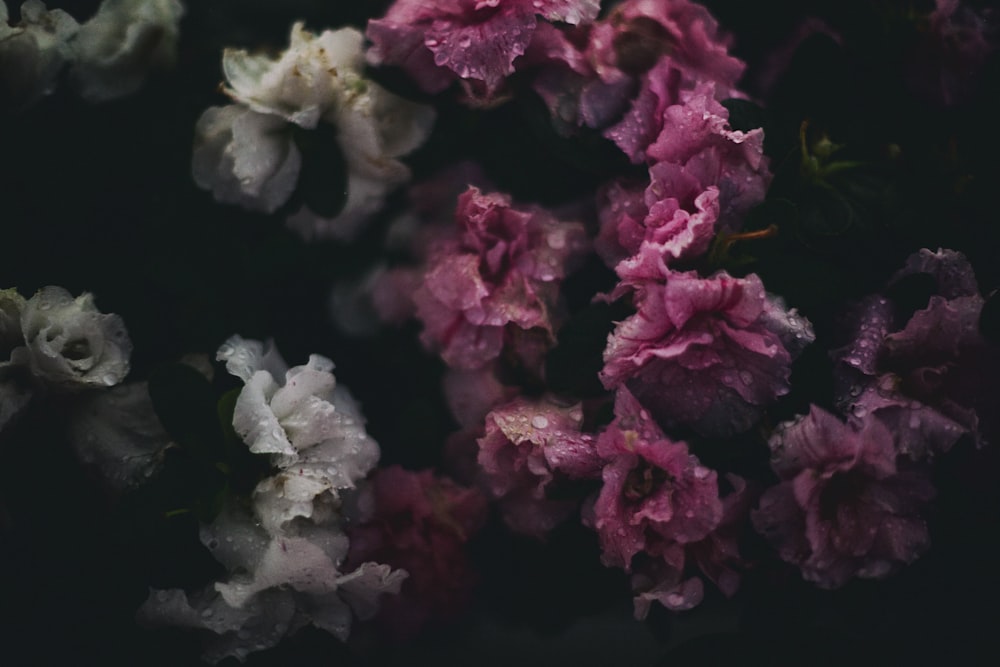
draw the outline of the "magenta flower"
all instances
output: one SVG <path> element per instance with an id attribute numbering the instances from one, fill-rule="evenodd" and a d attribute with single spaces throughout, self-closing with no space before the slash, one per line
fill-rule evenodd
<path id="1" fill-rule="evenodd" d="M 737 95 L 734 85 L 743 73 L 744 63 L 728 54 L 728 39 L 719 34 L 717 23 L 702 5 L 683 0 L 626 0 L 613 8 L 607 17 L 583 29 L 538 31 L 525 58 L 525 64 L 539 69 L 533 86 L 549 107 L 557 124 L 586 126 L 602 130 L 635 162 L 646 160 L 645 149 L 663 129 L 663 112 L 668 106 L 680 103 L 701 82 L 715 82 L 720 99 Z"/>
<path id="2" fill-rule="evenodd" d="M 547 20 L 576 24 L 596 18 L 600 0 L 441 0 L 434 2 L 419 0 L 397 0 L 389 9 L 384 18 L 370 20 L 366 34 L 374 44 L 368 56 L 372 63 L 400 66 L 428 93 L 441 92 L 456 79 L 462 80 L 473 97 L 488 100 L 496 95 L 507 76 L 514 72 L 514 60 L 524 54 L 541 17 Z"/>
<path id="3" fill-rule="evenodd" d="M 935 493 L 927 477 L 917 472 L 898 470 L 892 433 L 879 421 L 871 418 L 845 423 L 815 406 L 808 415 L 780 426 L 771 438 L 772 466 L 782 481 L 764 493 L 759 508 L 752 513 L 753 526 L 778 550 L 781 559 L 800 567 L 804 578 L 826 588 L 838 588 L 854 577 L 881 578 L 918 557 L 929 545 L 929 534 L 919 513 Z"/>
<path id="4" fill-rule="evenodd" d="M 391 603 L 383 604 L 378 619 L 393 635 L 410 638 L 431 619 L 450 616 L 461 611 L 469 601 L 476 578 L 464 550 L 465 543 L 483 527 L 487 514 L 487 499 L 476 490 L 462 487 L 447 478 L 435 476 L 430 470 L 411 472 L 397 466 L 377 470 L 371 480 L 372 515 L 361 524 L 349 529 L 350 547 L 348 563 L 361 563 L 376 558 L 409 573 L 400 593 Z"/>
<path id="5" fill-rule="evenodd" d="M 459 198 L 456 216 L 459 232 L 457 238 L 442 241 L 433 252 L 423 283 L 414 295 L 418 316 L 425 326 L 421 339 L 428 348 L 439 351 L 449 366 L 464 369 L 480 368 L 498 356 L 508 338 L 517 339 L 512 346 L 537 358 L 530 341 L 524 341 L 516 330 L 538 330 L 550 344 L 555 333 L 554 310 L 557 304 L 559 283 L 566 273 L 567 262 L 581 255 L 586 246 L 586 236 L 582 224 L 560 222 L 542 209 L 514 209 L 508 197 L 498 194 L 483 194 L 473 186 Z"/>
<path id="6" fill-rule="evenodd" d="M 747 133 L 730 130 L 728 123 L 728 111 L 712 98 L 712 83 L 698 86 L 684 104 L 670 106 L 663 110 L 664 126 L 658 138 L 648 146 L 647 156 L 658 161 L 649 168 L 649 183 L 644 192 L 634 185 L 615 183 L 605 188 L 600 198 L 601 228 L 596 247 L 609 266 L 631 256 L 634 262 L 643 262 L 644 258 L 636 256 L 644 243 L 650 245 L 646 252 L 668 264 L 678 259 L 696 257 L 704 253 L 717 233 L 738 231 L 748 210 L 763 201 L 771 179 L 767 159 L 763 154 L 763 135 L 760 128 Z"/>
<path id="7" fill-rule="evenodd" d="M 580 502 L 570 499 L 548 499 L 547 493 L 552 485 L 562 479 L 588 479 L 598 477 L 602 462 L 597 454 L 593 437 L 580 431 L 583 415 L 580 405 L 564 408 L 545 401 L 535 401 L 519 398 L 490 412 L 486 419 L 485 435 L 478 439 L 479 449 L 478 460 L 490 491 L 499 501 L 505 522 L 516 532 L 541 538 L 577 508 Z"/>
<path id="8" fill-rule="evenodd" d="M 759 417 L 763 408 L 788 391 L 791 362 L 814 337 L 810 323 L 793 309 L 787 310 L 779 299 L 766 294 L 760 280 L 754 273 L 740 280 L 722 272 L 705 279 L 692 272 L 666 273 L 666 284 L 650 281 L 639 284 L 636 297 L 637 313 L 620 323 L 609 337 L 600 378 L 608 390 L 625 386 L 662 422 L 687 424 L 706 435 L 726 436 L 748 429 Z"/>
<path id="9" fill-rule="evenodd" d="M 674 555 L 677 546 L 696 542 L 705 538 L 721 522 L 723 507 L 719 498 L 716 473 L 700 464 L 696 457 L 690 455 L 686 443 L 668 440 L 650 415 L 626 389 L 620 389 L 616 395 L 614 420 L 598 438 L 597 450 L 606 463 L 602 469 L 603 485 L 594 505 L 592 523 L 599 537 L 603 564 L 631 571 L 633 558 L 640 553 L 657 560 L 666 559 L 679 570 L 683 570 L 683 552 Z"/>

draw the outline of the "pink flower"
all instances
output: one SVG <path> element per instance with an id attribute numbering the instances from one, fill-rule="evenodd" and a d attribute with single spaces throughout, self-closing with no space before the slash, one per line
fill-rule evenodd
<path id="1" fill-rule="evenodd" d="M 373 515 L 361 524 L 349 529 L 350 545 L 348 561 L 360 563 L 376 558 L 408 572 L 400 594 L 383 604 L 378 618 L 393 635 L 412 636 L 430 619 L 455 615 L 468 603 L 476 577 L 464 552 L 464 545 L 486 523 L 487 501 L 478 491 L 459 486 L 447 478 L 435 476 L 430 470 L 412 472 L 393 466 L 376 471 L 371 480 Z"/>
<path id="2" fill-rule="evenodd" d="M 514 209 L 508 197 L 498 194 L 483 195 L 473 186 L 459 198 L 456 219 L 459 229 L 457 238 L 442 241 L 434 250 L 423 283 L 414 295 L 418 316 L 425 326 L 421 339 L 427 347 L 440 352 L 446 363 L 455 368 L 472 369 L 482 367 L 500 354 L 507 338 L 520 338 L 517 331 L 537 329 L 550 343 L 554 335 L 553 311 L 557 304 L 559 283 L 566 273 L 567 262 L 581 254 L 587 244 L 582 224 L 560 222 L 542 209 Z M 517 349 L 537 356 L 526 342 Z"/>
<path id="3" fill-rule="evenodd" d="M 597 450 L 606 463 L 602 471 L 603 484 L 593 509 L 592 524 L 599 537 L 604 564 L 631 571 L 633 558 L 641 553 L 655 560 L 665 558 L 679 571 L 683 569 L 683 551 L 675 553 L 677 547 L 704 539 L 721 521 L 723 509 L 718 493 L 716 473 L 700 464 L 696 457 L 690 455 L 686 443 L 668 440 L 650 415 L 625 388 L 616 393 L 615 419 L 598 438 Z"/>
<path id="4" fill-rule="evenodd" d="M 763 154 L 763 134 L 759 128 L 746 133 L 729 129 L 728 111 L 713 98 L 713 84 L 703 84 L 691 93 L 686 102 L 666 107 L 661 114 L 664 119 L 662 132 L 644 149 L 648 159 L 657 161 L 649 169 L 650 182 L 643 193 L 634 185 L 616 183 L 607 187 L 601 197 L 601 228 L 597 246 L 603 258 L 611 265 L 632 255 L 634 261 L 642 261 L 637 255 L 644 242 L 652 247 L 645 250 L 668 264 L 678 259 L 696 257 L 704 253 L 717 233 L 738 231 L 748 210 L 763 201 L 771 180 L 767 159 Z"/>
<path id="5" fill-rule="evenodd" d="M 434 2 L 419 0 L 397 0 L 389 9 L 384 18 L 369 21 L 367 36 L 374 44 L 368 56 L 372 63 L 402 66 L 426 93 L 442 92 L 454 79 L 461 79 L 473 96 L 487 100 L 495 96 L 507 76 L 514 72 L 514 60 L 524 54 L 541 17 L 547 20 L 576 24 L 593 19 L 599 10 L 599 0 L 441 0 Z"/>
<path id="6" fill-rule="evenodd" d="M 929 545 L 928 530 L 918 513 L 935 493 L 927 478 L 919 473 L 898 470 L 892 434 L 875 418 L 845 423 L 815 406 L 808 415 L 780 426 L 771 437 L 772 467 L 783 481 L 763 494 L 759 508 L 751 514 L 754 526 L 778 551 L 782 559 L 799 567 L 804 578 L 826 588 L 838 588 L 854 577 L 881 578 L 905 563 L 913 562 Z"/>
<path id="7" fill-rule="evenodd" d="M 535 89 L 547 103 L 557 124 L 580 125 L 601 129 L 636 163 L 645 159 L 645 149 L 663 128 L 663 112 L 666 107 L 680 102 L 700 82 L 715 81 L 720 99 L 737 95 L 734 85 L 743 73 L 744 63 L 728 54 L 728 40 L 719 34 L 717 23 L 702 5 L 683 0 L 628 0 L 615 6 L 607 17 L 583 29 L 538 31 L 523 62 L 539 70 L 534 82 Z"/>
<path id="8" fill-rule="evenodd" d="M 593 436 L 579 432 L 583 417 L 580 406 L 563 408 L 546 401 L 535 401 L 519 398 L 492 411 L 486 418 L 485 435 L 478 439 L 479 448 L 478 461 L 485 474 L 486 482 L 495 498 L 499 499 L 504 520 L 514 531 L 541 538 L 575 510 L 580 502 L 570 499 L 548 499 L 547 494 L 554 483 L 562 479 L 590 479 L 599 476 L 601 461 L 595 449 Z"/>
<path id="9" fill-rule="evenodd" d="M 784 306 L 779 299 L 767 295 L 759 278 L 754 274 L 738 280 L 724 272 L 702 279 L 693 272 L 666 273 L 666 284 L 650 280 L 640 284 L 636 295 L 637 313 L 619 324 L 609 338 L 600 379 L 609 390 L 625 386 L 663 422 L 688 424 L 705 435 L 727 436 L 747 429 L 758 419 L 763 408 L 788 391 L 791 361 L 814 337 L 809 322 Z"/>

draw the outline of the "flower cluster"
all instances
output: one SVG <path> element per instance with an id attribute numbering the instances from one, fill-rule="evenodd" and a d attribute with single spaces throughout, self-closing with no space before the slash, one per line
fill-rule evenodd
<path id="1" fill-rule="evenodd" d="M 306 238 L 351 238 L 380 206 L 389 190 L 410 178 L 408 168 L 397 159 L 415 149 L 427 138 L 434 120 L 434 112 L 428 107 L 409 102 L 389 92 L 364 76 L 363 35 L 350 27 L 312 35 L 299 22 L 292 27 L 290 47 L 276 59 L 228 48 L 223 55 L 223 68 L 228 84 L 223 91 L 236 103 L 207 109 L 198 122 L 192 168 L 196 184 L 211 191 L 218 201 L 237 204 L 251 210 L 272 213 L 287 202 L 307 178 L 333 178 L 333 174 L 308 174 L 310 155 L 341 152 L 346 168 L 343 207 L 331 217 L 304 205 L 288 219 L 289 225 Z M 333 179 L 319 187 L 333 191 L 340 185 Z M 320 131 L 327 127 L 335 129 L 332 135 Z"/>
<path id="2" fill-rule="evenodd" d="M 0 81 L 3 102 L 15 108 L 25 108 L 53 90 L 58 76 L 65 66 L 69 65 L 71 78 L 82 96 L 89 101 L 100 102 L 130 94 L 139 88 L 152 68 L 171 66 L 175 56 L 179 21 L 185 10 L 179 0 L 104 0 L 93 17 L 81 24 L 68 13 L 60 9 L 47 10 L 45 4 L 38 0 L 29 0 L 20 7 L 21 22 L 11 27 L 6 3 L 0 2 Z"/>
<path id="3" fill-rule="evenodd" d="M 894 575 L 937 544 L 937 555 L 900 578 L 898 592 L 976 560 L 988 572 L 983 525 L 996 519 L 996 442 L 1000 430 L 1000 274 L 991 266 L 992 195 L 982 176 L 997 150 L 979 129 L 990 111 L 976 79 L 995 65 L 996 13 L 959 2 L 891 3 L 792 17 L 784 48 L 742 43 L 740 60 L 712 13 L 692 0 L 396 0 L 294 13 L 316 3 L 271 3 L 265 15 L 290 41 L 275 51 L 224 50 L 222 86 L 188 71 L 217 62 L 214 44 L 253 43 L 254 8 L 187 4 L 191 39 L 179 40 L 182 0 L 95 0 L 88 22 L 30 0 L 0 4 L 0 104 L 32 129 L 9 139 L 11 219 L 52 252 L 5 258 L 30 276 L 56 262 L 59 275 L 116 268 L 98 283 L 114 304 L 148 293 L 129 326 L 142 353 L 130 364 L 132 343 L 120 316 L 99 313 L 92 296 L 47 286 L 30 297 L 0 289 L 0 444 L 11 459 L 0 487 L 0 527 L 16 566 L 39 555 L 38 580 L 64 555 L 21 538 L 66 539 L 44 523 L 65 505 L 59 486 L 79 500 L 68 517 L 108 513 L 99 531 L 67 520 L 89 570 L 115 552 L 152 555 L 157 561 L 120 569 L 121 591 L 150 590 L 137 615 L 143 626 L 193 629 L 212 664 L 274 648 L 273 661 L 292 664 L 314 628 L 342 652 L 377 653 L 377 664 L 399 662 L 395 641 L 418 663 L 430 632 L 449 637 L 504 620 L 480 605 L 535 594 L 547 623 L 598 610 L 628 583 L 635 617 L 687 610 L 742 589 L 754 617 L 776 582 L 855 590 L 867 604 L 876 588 L 850 582 Z M 58 114 L 63 94 L 24 114 L 64 78 L 89 103 L 136 91 L 151 69 L 178 64 L 169 97 L 191 84 L 227 100 L 193 118 L 154 94 L 117 109 L 143 126 L 168 121 L 149 143 L 131 145 L 115 121 L 90 136 L 87 114 Z M 141 234 L 153 240 L 131 257 L 83 231 L 102 215 L 116 234 L 156 201 L 167 203 Z M 306 361 L 291 368 L 271 344 L 232 336 L 210 357 L 186 346 L 223 331 L 268 329 Z M 224 231 L 240 252 L 191 244 L 223 203 L 251 228 Z M 41 495 L 29 469 L 44 465 L 86 467 L 105 487 L 82 495 L 62 469 Z M 114 178 L 75 168 L 107 140 Z M 322 293 L 336 331 L 312 326 L 307 301 Z M 152 155 L 194 126 L 193 153 Z M 46 170 L 75 179 L 67 197 L 51 197 Z M 126 174 L 136 155 L 148 155 L 158 172 Z M 331 349 L 348 361 L 336 374 L 328 357 L 304 352 Z M 11 605 L 34 594 L 36 581 L 26 580 Z M 932 590 L 926 610 L 954 600 Z M 366 403 L 371 431 L 344 378 Z M 342 22 L 307 31 L 318 16 Z M 728 17 L 768 13 L 727 7 Z"/>
<path id="4" fill-rule="evenodd" d="M 273 646 L 286 635 L 310 623 L 343 639 L 349 635 L 352 613 L 366 619 L 377 611 L 377 598 L 384 593 L 397 593 L 407 573 L 370 560 L 343 567 L 350 545 L 344 527 L 343 491 L 353 488 L 378 463 L 379 449 L 365 431 L 359 408 L 347 391 L 335 383 L 330 360 L 313 354 L 307 365 L 289 368 L 273 348 L 234 336 L 219 349 L 218 358 L 225 361 L 227 370 L 245 382 L 234 409 L 233 427 L 253 453 L 270 455 L 274 473 L 258 482 L 249 507 L 232 498 L 215 520 L 201 528 L 201 539 L 231 576 L 193 595 L 179 589 L 153 592 L 140 610 L 140 618 L 148 624 L 203 628 L 217 635 L 207 646 L 205 657 L 214 663 L 230 655 L 243 659 L 250 652 Z"/>

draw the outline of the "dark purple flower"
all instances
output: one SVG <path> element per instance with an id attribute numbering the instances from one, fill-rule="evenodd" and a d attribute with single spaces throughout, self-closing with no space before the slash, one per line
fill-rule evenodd
<path id="1" fill-rule="evenodd" d="M 377 470 L 371 480 L 372 513 L 365 522 L 348 530 L 350 540 L 349 563 L 360 563 L 374 559 L 405 570 L 409 574 L 399 594 L 384 601 L 377 618 L 393 636 L 412 637 L 428 620 L 455 615 L 468 603 L 476 577 L 465 554 L 464 545 L 486 523 L 487 499 L 476 490 L 462 487 L 447 478 L 435 476 L 430 470 L 411 472 L 397 466 Z"/>
<path id="2" fill-rule="evenodd" d="M 921 97 L 947 107 L 967 101 L 975 91 L 977 79 L 988 57 L 994 49 L 996 24 L 991 25 L 989 10 L 978 12 L 958 0 L 935 0 L 936 8 L 926 17 L 926 25 L 921 26 L 921 36 L 910 55 L 906 76 L 908 84 Z"/>
<path id="3" fill-rule="evenodd" d="M 778 551 L 782 559 L 799 567 L 804 578 L 826 588 L 838 588 L 854 577 L 879 578 L 916 559 L 930 545 L 927 528 L 919 513 L 935 493 L 928 479 L 918 472 L 897 470 L 893 436 L 881 422 L 871 417 L 846 423 L 814 406 L 808 415 L 779 426 L 770 440 L 773 468 L 782 481 L 764 493 L 759 508 L 752 513 L 753 525 Z"/>
<path id="4" fill-rule="evenodd" d="M 517 532 L 538 537 L 542 537 L 577 508 L 580 502 L 572 499 L 549 499 L 546 494 L 551 484 L 563 478 L 574 479 L 597 478 L 601 467 L 592 436 L 580 432 L 583 416 L 581 406 L 561 407 L 546 401 L 535 401 L 519 398 L 490 412 L 486 419 L 485 435 L 478 440 L 479 448 L 478 461 L 484 473 L 485 480 L 494 497 L 498 499 L 506 523 Z"/>
<path id="5" fill-rule="evenodd" d="M 507 329 L 538 330 L 551 344 L 555 327 L 553 312 L 557 304 L 559 284 L 566 272 L 566 263 L 580 255 L 587 246 L 582 224 L 560 222 L 544 210 L 513 208 L 508 197 L 498 194 L 483 194 L 473 186 L 459 198 L 456 216 L 459 232 L 456 238 L 444 240 L 432 251 L 429 269 L 425 273 L 423 283 L 414 296 L 418 316 L 425 326 L 421 339 L 429 349 L 439 350 L 446 363 L 455 368 L 472 369 L 482 367 L 500 354 L 507 338 L 515 338 L 514 351 L 531 352 L 534 347 Z"/>
<path id="6" fill-rule="evenodd" d="M 488 100 L 496 95 L 507 76 L 514 72 L 514 60 L 524 54 L 541 17 L 547 20 L 575 24 L 593 19 L 599 10 L 599 0 L 441 0 L 434 2 L 419 0 L 397 0 L 389 9 L 384 18 L 370 20 L 366 34 L 373 44 L 368 56 L 372 63 L 401 66 L 428 93 L 440 92 L 456 79 L 463 80 L 472 96 Z"/>
<path id="7" fill-rule="evenodd" d="M 894 434 L 897 451 L 916 461 L 950 449 L 961 436 L 968 434 L 982 445 L 996 429 L 995 405 L 1000 404 L 1000 384 L 996 380 L 1000 367 L 1000 352 L 986 341 L 978 330 L 983 304 L 971 266 L 962 254 L 948 250 L 922 250 L 909 258 L 905 267 L 892 278 L 891 285 L 920 274 L 931 277 L 935 288 L 926 305 L 903 322 L 897 322 L 895 305 L 890 297 L 872 296 L 862 301 L 850 316 L 849 344 L 832 352 L 836 363 L 840 406 L 858 418 L 871 413 Z"/>
<path id="8" fill-rule="evenodd" d="M 779 299 L 767 295 L 759 278 L 754 273 L 740 280 L 722 272 L 705 279 L 694 273 L 666 273 L 666 284 L 650 281 L 639 284 L 635 299 L 638 312 L 619 324 L 609 338 L 601 380 L 608 389 L 626 386 L 659 419 L 671 423 L 689 424 L 703 434 L 723 436 L 746 430 L 756 421 L 764 407 L 788 391 L 791 361 L 814 337 L 810 324 L 793 310 L 787 310 Z"/>

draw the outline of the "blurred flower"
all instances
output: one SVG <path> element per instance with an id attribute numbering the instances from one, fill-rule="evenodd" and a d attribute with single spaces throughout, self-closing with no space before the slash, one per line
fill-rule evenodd
<path id="1" fill-rule="evenodd" d="M 288 224 L 305 238 L 351 238 L 380 206 L 390 189 L 409 179 L 409 169 L 397 159 L 421 145 L 429 133 L 434 119 L 433 109 L 398 98 L 364 77 L 363 37 L 357 30 L 346 28 L 314 35 L 297 22 L 292 29 L 290 47 L 276 59 L 227 48 L 222 61 L 228 84 L 224 91 L 238 104 L 208 109 L 198 122 L 192 168 L 195 181 L 200 187 L 211 190 L 217 200 L 270 214 L 286 203 L 302 182 L 304 144 L 321 153 L 341 153 L 346 166 L 346 199 L 340 212 L 330 218 L 305 206 L 289 218 Z M 328 144 L 320 131 L 324 124 L 336 129 Z M 313 131 L 316 136 L 308 140 L 301 130 Z M 332 180 L 324 189 L 336 188 L 338 184 Z"/>
<path id="2" fill-rule="evenodd" d="M 54 89 L 57 76 L 62 68 L 74 55 L 70 42 L 79 29 L 78 23 L 67 13 L 59 9 L 47 10 L 45 4 L 37 0 L 29 0 L 20 6 L 21 20 L 17 26 L 9 26 L 8 11 L 6 3 L 0 0 L 0 106 L 22 109 L 32 104 Z"/>
<path id="3" fill-rule="evenodd" d="M 372 560 L 405 570 L 409 574 L 399 595 L 385 601 L 377 618 L 395 637 L 414 636 L 428 621 L 449 617 L 461 612 L 470 600 L 476 576 L 464 551 L 465 545 L 484 525 L 487 514 L 487 500 L 478 490 L 461 487 L 448 478 L 436 476 L 429 469 L 413 472 L 392 466 L 376 471 L 365 491 L 372 495 L 372 514 L 359 524 L 348 529 L 351 542 L 348 565 Z"/>
<path id="4" fill-rule="evenodd" d="M 469 0 L 448 0 L 430 4 L 419 0 L 396 0 L 383 18 L 369 21 L 367 36 L 374 43 L 368 59 L 374 64 L 400 66 L 428 93 L 442 92 L 455 79 L 461 79 L 471 97 L 486 102 L 495 97 L 506 77 L 514 72 L 514 61 L 525 52 L 541 17 L 547 20 L 576 24 L 593 19 L 599 11 L 599 0 L 488 0 L 484 2 Z"/>
<path id="5" fill-rule="evenodd" d="M 103 0 L 96 14 L 82 25 L 72 43 L 73 61 L 71 74 L 83 97 L 89 101 L 100 102 L 127 95 L 138 89 L 152 68 L 172 66 L 176 55 L 180 19 L 185 10 L 179 0 Z"/>
<path id="6" fill-rule="evenodd" d="M 432 251 L 429 269 L 414 297 L 418 316 L 424 324 L 422 339 L 427 347 L 438 350 L 451 367 L 475 370 L 497 357 L 503 349 L 506 329 L 537 330 L 552 343 L 555 331 L 554 310 L 557 304 L 559 284 L 567 272 L 567 265 L 582 255 L 586 247 L 586 237 L 581 223 L 561 222 L 543 209 L 522 209 L 513 207 L 509 197 L 499 194 L 484 194 L 471 186 L 459 199 L 455 219 L 459 229 L 459 238 L 442 240 Z"/>

